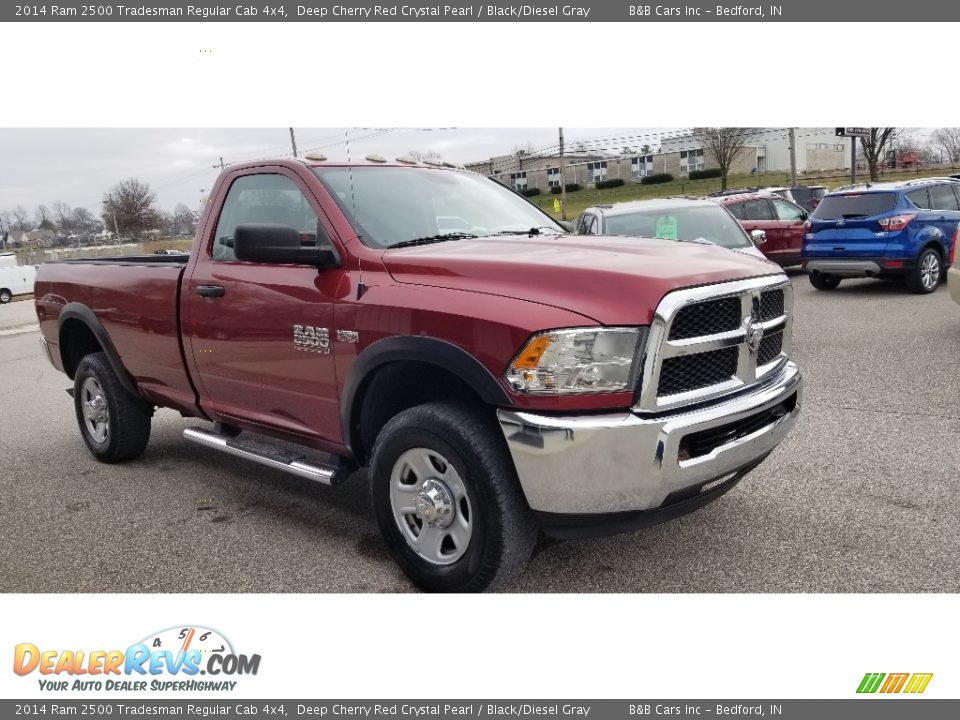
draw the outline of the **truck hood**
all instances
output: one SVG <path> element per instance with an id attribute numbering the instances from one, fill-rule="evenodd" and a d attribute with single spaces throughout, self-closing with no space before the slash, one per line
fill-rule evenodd
<path id="1" fill-rule="evenodd" d="M 779 267 L 767 260 L 711 245 L 646 238 L 552 235 L 548 236 L 501 236 L 450 241 L 425 246 L 385 250 L 382 259 L 387 270 L 397 282 L 461 290 L 515 298 L 574 311 L 604 325 L 648 325 L 659 302 L 666 293 L 680 288 L 782 273 Z"/>

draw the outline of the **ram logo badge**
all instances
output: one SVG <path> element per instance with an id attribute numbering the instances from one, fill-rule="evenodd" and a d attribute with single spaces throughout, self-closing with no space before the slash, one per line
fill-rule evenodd
<path id="1" fill-rule="evenodd" d="M 327 328 L 316 327 L 307 325 L 293 325 L 293 330 L 294 346 L 296 350 L 300 350 L 325 354 L 330 354 L 330 343 L 329 332 Z"/>

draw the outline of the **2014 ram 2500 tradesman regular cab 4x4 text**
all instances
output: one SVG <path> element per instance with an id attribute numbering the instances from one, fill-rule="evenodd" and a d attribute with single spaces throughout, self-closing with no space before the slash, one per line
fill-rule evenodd
<path id="1" fill-rule="evenodd" d="M 191 254 L 47 262 L 39 271 L 35 296 L 46 354 L 71 380 L 78 424 L 89 451 L 105 463 L 135 459 L 147 446 L 153 409 L 161 405 L 216 424 L 184 431 L 191 442 L 333 485 L 359 466 L 369 466 L 373 511 L 385 542 L 402 569 L 421 587 L 434 590 L 482 590 L 524 568 L 540 528 L 558 537 L 623 532 L 692 511 L 727 491 L 786 437 L 800 409 L 801 377 L 790 358 L 791 282 L 774 264 L 706 244 L 652 239 L 575 237 L 523 198 L 488 178 L 456 169 L 422 165 L 285 160 L 231 166 L 218 180 L 199 224 Z"/>

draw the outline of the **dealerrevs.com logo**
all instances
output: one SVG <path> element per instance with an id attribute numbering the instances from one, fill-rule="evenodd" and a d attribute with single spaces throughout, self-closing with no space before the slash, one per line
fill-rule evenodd
<path id="1" fill-rule="evenodd" d="M 886 694 L 920 694 L 924 692 L 933 677 L 932 673 L 868 673 L 864 675 L 856 691 L 859 694 L 871 694 L 875 693 Z"/>
<path id="2" fill-rule="evenodd" d="M 123 649 L 68 650 L 42 649 L 31 643 L 21 643 L 15 646 L 13 669 L 18 676 L 30 676 L 37 673 L 40 690 L 50 691 L 233 691 L 238 683 L 237 676 L 257 675 L 261 660 L 260 654 L 237 654 L 228 640 L 215 630 L 198 626 L 173 627 L 151 634 Z"/>

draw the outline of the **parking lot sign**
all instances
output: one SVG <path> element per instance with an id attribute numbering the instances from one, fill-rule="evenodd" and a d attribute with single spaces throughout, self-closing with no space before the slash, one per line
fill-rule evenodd
<path id="1" fill-rule="evenodd" d="M 839 127 L 835 129 L 837 136 L 846 137 L 868 137 L 870 134 L 870 128 L 858 127 Z"/>

